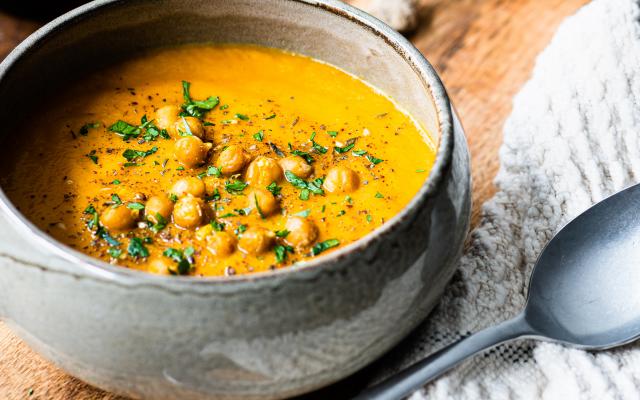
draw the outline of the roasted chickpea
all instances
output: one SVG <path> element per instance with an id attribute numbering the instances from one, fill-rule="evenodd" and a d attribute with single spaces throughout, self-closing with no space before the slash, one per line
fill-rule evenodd
<path id="1" fill-rule="evenodd" d="M 187 195 L 179 199 L 176 203 L 173 210 L 173 221 L 179 226 L 186 229 L 194 229 L 201 225 L 205 216 L 204 205 L 201 199 L 194 197 L 191 195 Z"/>
<path id="2" fill-rule="evenodd" d="M 224 182 L 222 179 L 212 176 L 207 176 L 202 178 L 203 184 L 204 182 L 206 195 L 211 196 L 218 190 L 219 193 L 221 193 L 224 187 Z"/>
<path id="3" fill-rule="evenodd" d="M 151 273 L 162 275 L 170 275 L 171 271 L 174 266 L 171 260 L 163 258 L 155 258 L 149 261 L 148 269 L 147 271 Z"/>
<path id="4" fill-rule="evenodd" d="M 275 240 L 275 233 L 269 230 L 261 227 L 251 227 L 246 230 L 239 239 L 238 244 L 239 249 L 245 253 L 253 255 L 258 255 L 267 252 L 272 246 Z"/>
<path id="5" fill-rule="evenodd" d="M 302 217 L 293 216 L 288 218 L 284 228 L 289 231 L 289 232 L 285 239 L 288 244 L 297 248 L 304 248 L 309 247 L 318 239 L 318 229 L 313 221 Z"/>
<path id="6" fill-rule="evenodd" d="M 206 244 L 207 250 L 216 256 L 221 257 L 225 257 L 231 254 L 235 251 L 236 242 L 236 238 L 232 235 L 226 232 L 222 231 L 212 231 L 210 235 L 206 236 Z"/>
<path id="7" fill-rule="evenodd" d="M 249 208 L 254 209 L 266 217 L 271 215 L 278 211 L 280 207 L 276 199 L 271 192 L 265 189 L 260 188 L 256 188 L 248 194 L 248 202 L 247 204 Z"/>
<path id="8" fill-rule="evenodd" d="M 217 166 L 223 175 L 232 175 L 241 172 L 241 171 L 249 160 L 249 156 L 240 146 L 234 145 L 230 145 L 221 152 L 217 161 Z"/>
<path id="9" fill-rule="evenodd" d="M 279 182 L 283 176 L 283 171 L 277 161 L 272 158 L 261 156 L 259 156 L 250 163 L 245 174 L 245 180 L 251 185 L 255 187 L 265 187 L 274 182 Z"/>
<path id="10" fill-rule="evenodd" d="M 201 164 L 206 160 L 208 152 L 212 148 L 212 143 L 203 143 L 201 139 L 196 136 L 187 136 L 179 139 L 175 142 L 174 151 L 175 156 L 180 163 L 189 168 L 192 168 Z"/>
<path id="11" fill-rule="evenodd" d="M 313 171 L 313 167 L 309 164 L 302 157 L 296 156 L 290 156 L 280 160 L 280 165 L 284 171 L 289 171 L 298 177 L 302 178 L 306 178 L 310 176 Z"/>
<path id="12" fill-rule="evenodd" d="M 331 167 L 328 172 L 323 184 L 324 189 L 331 193 L 350 193 L 356 190 L 359 186 L 359 177 L 356 172 L 346 167 L 341 166 Z"/>
<path id="13" fill-rule="evenodd" d="M 179 137 L 181 132 L 188 134 L 190 133 L 194 136 L 196 136 L 199 138 L 203 138 L 204 134 L 204 128 L 202 122 L 198 119 L 194 117 L 178 117 L 176 121 L 171 125 L 170 134 L 175 137 Z"/>
<path id="14" fill-rule="evenodd" d="M 163 195 L 164 196 L 153 196 L 149 198 L 145 205 L 145 215 L 146 219 L 154 223 L 158 223 L 157 215 L 159 215 L 166 220 L 169 219 L 173 210 L 174 204 L 168 197 Z"/>
<path id="15" fill-rule="evenodd" d="M 140 213 L 136 210 L 132 210 L 124 206 L 119 206 L 115 208 L 110 207 L 105 210 L 100 217 L 101 222 L 108 230 L 121 231 L 133 228 Z"/>
<path id="16" fill-rule="evenodd" d="M 196 177 L 186 177 L 178 180 L 174 183 L 170 192 L 178 197 L 183 197 L 187 195 L 192 195 L 192 196 L 201 198 L 205 196 L 205 192 L 206 190 L 204 182 L 200 179 Z"/>
<path id="17" fill-rule="evenodd" d="M 179 119 L 178 115 L 180 112 L 180 108 L 176 106 L 172 105 L 168 105 L 158 109 L 156 112 L 155 125 L 162 129 L 168 129 Z"/>

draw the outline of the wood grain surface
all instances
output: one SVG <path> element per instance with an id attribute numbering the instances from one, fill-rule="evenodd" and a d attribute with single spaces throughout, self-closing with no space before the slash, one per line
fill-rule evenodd
<path id="1" fill-rule="evenodd" d="M 502 126 L 511 109 L 511 99 L 529 76 L 537 54 L 545 47 L 560 22 L 567 16 L 575 12 L 587 0 L 419 0 L 420 22 L 416 30 L 408 36 L 439 71 L 465 127 L 471 153 L 473 181 L 473 225 L 478 224 L 481 204 L 494 194 L 493 180 L 498 168 L 498 152 L 502 136 Z M 34 353 L 4 325 L 0 322 L 0 399 L 53 399 L 112 400 L 120 398 L 91 387 L 67 375 Z M 0 12 L 0 59 L 25 37 L 38 27 L 39 23 L 19 18 Z M 360 5 L 368 0 L 353 0 Z"/>

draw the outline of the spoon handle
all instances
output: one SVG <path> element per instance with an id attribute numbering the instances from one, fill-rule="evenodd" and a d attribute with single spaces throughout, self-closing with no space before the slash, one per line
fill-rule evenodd
<path id="1" fill-rule="evenodd" d="M 354 400 L 398 400 L 405 397 L 455 366 L 464 360 L 482 351 L 493 347 L 499 344 L 534 333 L 522 314 L 512 319 L 501 323 L 495 326 L 487 328 L 451 344 L 391 377 L 372 387 L 367 389 L 354 398 Z"/>

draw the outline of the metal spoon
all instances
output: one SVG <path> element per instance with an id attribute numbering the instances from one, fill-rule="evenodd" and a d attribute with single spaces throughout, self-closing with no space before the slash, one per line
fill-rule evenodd
<path id="1" fill-rule="evenodd" d="M 545 247 L 532 272 L 526 305 L 523 312 L 514 318 L 483 330 L 446 347 L 357 396 L 357 400 L 394 400 L 403 398 L 471 356 L 502 343 L 521 338 L 529 338 L 560 343 L 568 346 L 590 350 L 602 350 L 629 343 L 640 336 L 640 185 L 634 185 L 594 205 L 561 229 Z"/>

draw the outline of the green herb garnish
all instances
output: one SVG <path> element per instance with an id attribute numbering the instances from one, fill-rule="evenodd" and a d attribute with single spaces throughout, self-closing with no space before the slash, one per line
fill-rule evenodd
<path id="1" fill-rule="evenodd" d="M 323 178 L 317 178 L 314 180 L 308 182 L 298 177 L 290 171 L 285 171 L 285 176 L 286 180 L 290 182 L 294 187 L 301 189 L 306 189 L 310 191 L 316 195 L 324 195 L 324 192 L 322 188 Z"/>
<path id="2" fill-rule="evenodd" d="M 129 244 L 127 250 L 128 254 L 135 258 L 145 258 L 149 256 L 149 250 L 145 247 L 144 242 L 142 238 L 134 237 L 130 239 Z"/>
<path id="3" fill-rule="evenodd" d="M 274 196 L 278 196 L 281 193 L 282 187 L 278 186 L 276 182 L 273 182 L 267 186 L 266 189 L 271 192 Z"/>
<path id="4" fill-rule="evenodd" d="M 225 182 L 225 189 L 228 193 L 233 194 L 240 194 L 248 185 L 248 184 L 239 180 L 235 180 L 233 181 L 229 181 Z"/>
<path id="5" fill-rule="evenodd" d="M 219 103 L 219 97 L 210 96 L 205 100 L 193 100 L 190 95 L 190 82 L 182 81 L 184 103 L 181 105 L 183 112 L 180 116 L 190 116 L 201 119 L 205 113 L 211 110 L 216 107 Z"/>
<path id="6" fill-rule="evenodd" d="M 173 248 L 169 248 L 164 251 L 163 255 L 171 259 L 177 263 L 175 270 L 170 270 L 171 273 L 180 275 L 184 275 L 189 273 L 193 267 L 194 262 L 193 255 L 195 251 L 193 247 L 188 247 L 183 250 Z"/>
<path id="7" fill-rule="evenodd" d="M 154 233 L 158 233 L 159 232 L 166 227 L 168 222 L 167 221 L 161 214 L 157 213 L 156 213 L 155 217 L 157 222 L 156 223 L 151 225 L 150 228 Z"/>
<path id="8" fill-rule="evenodd" d="M 127 208 L 134 210 L 142 210 L 145 208 L 144 204 L 137 202 L 130 202 L 127 204 Z"/>
<path id="9" fill-rule="evenodd" d="M 89 131 L 89 129 L 95 129 L 100 127 L 100 123 L 96 122 L 92 122 L 94 123 L 87 123 L 80 128 L 79 133 L 79 134 L 83 136 L 87 136 Z"/>
<path id="10" fill-rule="evenodd" d="M 215 231 L 224 231 L 225 226 L 224 223 L 221 223 L 215 220 L 211 220 L 213 221 L 210 221 L 210 224 Z"/>
<path id="11" fill-rule="evenodd" d="M 275 245 L 274 250 L 275 254 L 277 263 L 282 263 L 286 260 L 287 256 L 287 253 L 293 253 L 294 251 L 293 247 L 284 245 Z"/>
<path id="12" fill-rule="evenodd" d="M 375 197 L 378 198 L 384 198 L 384 197 L 380 192 L 376 192 Z"/>
<path id="13" fill-rule="evenodd" d="M 340 154 L 345 153 L 351 150 L 355 145 L 355 141 L 354 141 L 351 143 L 341 147 L 338 146 L 334 146 L 334 150 L 335 152 Z"/>
<path id="14" fill-rule="evenodd" d="M 366 157 L 372 164 L 376 165 L 384 161 L 384 160 L 377 158 L 371 155 L 367 155 Z"/>
<path id="15" fill-rule="evenodd" d="M 299 196 L 300 199 L 305 201 L 309 199 L 310 193 L 309 189 L 302 189 Z"/>
<path id="16" fill-rule="evenodd" d="M 304 210 L 293 215 L 296 216 L 297 216 L 305 218 L 309 216 L 311 211 L 309 210 L 311 209 L 308 209 Z"/>
<path id="17" fill-rule="evenodd" d="M 262 142 L 264 137 L 264 132 L 265 131 L 261 130 L 260 131 L 254 134 L 253 137 L 256 140 Z"/>
<path id="18" fill-rule="evenodd" d="M 98 163 L 98 158 L 96 155 L 96 150 L 91 150 L 87 155 L 86 153 L 86 157 L 88 157 L 93 163 L 97 165 Z"/>
<path id="19" fill-rule="evenodd" d="M 289 230 L 285 229 L 281 230 L 275 231 L 275 235 L 278 237 L 282 238 L 286 238 L 290 232 Z"/>
<path id="20" fill-rule="evenodd" d="M 338 133 L 337 131 L 327 131 L 327 135 L 328 133 L 331 137 L 335 137 L 339 134 Z"/>
<path id="21" fill-rule="evenodd" d="M 236 112 L 235 117 L 241 120 L 246 121 L 250 120 L 251 119 L 247 116 L 248 115 L 237 113 Z"/>
<path id="22" fill-rule="evenodd" d="M 258 201 L 257 196 L 254 192 L 254 203 L 257 211 L 262 220 L 263 219 L 267 218 L 266 217 L 263 213 Z"/>
<path id="23" fill-rule="evenodd" d="M 340 241 L 336 239 L 331 239 L 318 243 L 312 247 L 312 254 L 315 256 L 331 248 L 338 246 L 340 243 Z"/>
<path id="24" fill-rule="evenodd" d="M 121 205 L 122 203 L 121 199 L 118 195 L 114 193 L 111 197 L 112 201 L 115 205 Z"/>
<path id="25" fill-rule="evenodd" d="M 110 247 L 107 251 L 109 255 L 113 258 L 118 258 L 121 256 L 122 252 L 122 250 L 116 247 Z"/>
<path id="26" fill-rule="evenodd" d="M 143 158 L 153 154 L 157 152 L 159 148 L 155 146 L 150 149 L 146 151 L 143 151 L 131 149 L 126 149 L 122 154 L 122 155 L 127 161 L 131 162 L 139 158 Z"/>

